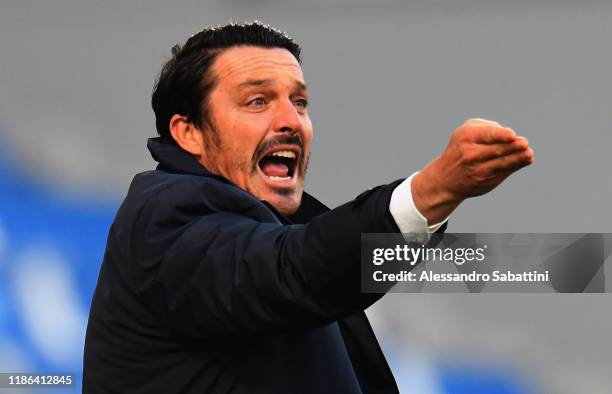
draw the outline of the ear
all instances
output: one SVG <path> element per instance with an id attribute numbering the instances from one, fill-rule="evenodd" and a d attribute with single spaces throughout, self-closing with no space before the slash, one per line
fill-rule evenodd
<path id="1" fill-rule="evenodd" d="M 172 136 L 177 143 L 181 148 L 197 157 L 201 157 L 204 151 L 203 132 L 198 128 L 183 115 L 175 114 L 170 120 L 169 128 Z"/>

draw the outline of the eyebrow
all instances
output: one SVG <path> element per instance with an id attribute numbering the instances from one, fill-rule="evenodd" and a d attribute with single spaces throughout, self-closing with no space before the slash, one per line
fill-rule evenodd
<path id="1" fill-rule="evenodd" d="M 256 87 L 267 86 L 271 84 L 273 82 L 269 79 L 260 79 L 256 80 L 248 80 L 239 84 L 238 87 L 239 89 L 243 89 L 251 87 Z"/>
<path id="2" fill-rule="evenodd" d="M 265 87 L 270 85 L 274 82 L 269 79 L 254 79 L 248 80 L 243 82 L 238 85 L 238 89 L 240 90 L 252 87 Z M 293 82 L 296 90 L 300 90 L 307 91 L 307 85 L 301 81 L 297 80 Z"/>

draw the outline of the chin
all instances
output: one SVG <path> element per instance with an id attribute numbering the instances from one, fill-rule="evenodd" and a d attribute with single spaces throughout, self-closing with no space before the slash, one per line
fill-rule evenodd
<path id="1" fill-rule="evenodd" d="M 302 191 L 298 192 L 294 192 L 289 195 L 279 195 L 276 193 L 271 194 L 261 199 L 266 201 L 272 205 L 278 212 L 285 216 L 291 215 L 297 211 L 300 205 L 301 201 Z"/>

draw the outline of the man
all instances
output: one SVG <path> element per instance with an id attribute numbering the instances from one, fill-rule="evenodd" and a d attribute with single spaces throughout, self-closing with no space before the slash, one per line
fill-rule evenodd
<path id="1" fill-rule="evenodd" d="M 308 112 L 308 91 L 300 65 L 300 47 L 287 36 L 269 27 L 254 23 L 207 29 L 191 37 L 182 48 L 177 46 L 161 73 L 151 100 L 160 137 L 149 140 L 148 148 L 159 164 L 156 170 L 137 174 L 110 230 L 107 247 L 89 317 L 85 349 L 83 391 L 91 393 L 395 393 L 398 389 L 363 311 L 381 296 L 359 293 L 360 233 L 377 232 L 431 233 L 442 230 L 447 217 L 466 198 L 488 192 L 516 170 L 531 163 L 533 154 L 525 139 L 494 122 L 470 119 L 454 133 L 446 150 L 420 172 L 408 178 L 370 190 L 332 211 L 302 191 L 313 134 Z"/>

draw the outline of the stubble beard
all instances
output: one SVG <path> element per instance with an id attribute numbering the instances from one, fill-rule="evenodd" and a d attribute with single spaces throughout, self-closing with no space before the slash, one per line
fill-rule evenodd
<path id="1" fill-rule="evenodd" d="M 256 179 L 260 176 L 258 173 L 258 164 L 262 154 L 275 146 L 283 144 L 294 145 L 299 146 L 302 153 L 298 165 L 298 180 L 297 184 L 298 190 L 292 189 L 285 189 L 274 190 L 274 193 L 284 196 L 290 196 L 295 193 L 302 194 L 306 175 L 310 158 L 310 152 L 305 154 L 302 139 L 297 135 L 282 135 L 269 140 L 263 141 L 257 146 L 250 160 L 247 160 L 244 152 L 237 147 L 231 148 L 226 148 L 224 143 L 221 139 L 218 129 L 214 124 L 214 122 L 208 121 L 206 130 L 204 132 L 204 144 L 205 154 L 210 163 L 206 167 L 212 173 L 226 177 L 222 172 L 231 173 L 238 173 L 247 174 L 247 179 Z M 229 158 L 226 162 L 224 170 L 220 167 L 218 158 L 225 148 Z M 252 191 L 246 190 L 258 198 Z M 229 180 L 235 183 L 231 178 Z"/>

